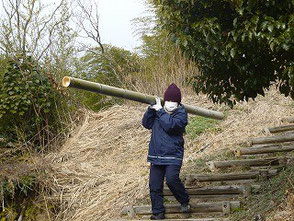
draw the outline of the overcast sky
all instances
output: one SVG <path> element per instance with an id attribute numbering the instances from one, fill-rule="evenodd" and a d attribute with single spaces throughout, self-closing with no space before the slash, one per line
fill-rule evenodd
<path id="1" fill-rule="evenodd" d="M 132 19 L 143 15 L 146 8 L 142 0 L 98 0 L 98 7 L 100 23 L 100 34 L 102 39 L 102 43 L 109 43 L 115 46 L 118 46 L 130 50 L 134 48 L 140 44 L 139 38 L 133 35 L 134 29 L 131 21 Z"/>
<path id="2" fill-rule="evenodd" d="M 92 0 L 98 2 L 99 24 L 99 31 L 103 44 L 109 44 L 131 50 L 140 45 L 139 38 L 134 35 L 134 28 L 131 20 L 137 17 L 143 16 L 146 12 L 147 8 L 144 3 L 145 0 Z M 60 2 L 60 0 L 41 0 L 42 3 L 56 3 Z M 4 12 L 2 6 L 2 2 L 0 2 L 0 17 Z M 69 0 L 70 4 L 76 0 Z M 82 2 L 87 2 L 87 0 L 82 0 Z"/>

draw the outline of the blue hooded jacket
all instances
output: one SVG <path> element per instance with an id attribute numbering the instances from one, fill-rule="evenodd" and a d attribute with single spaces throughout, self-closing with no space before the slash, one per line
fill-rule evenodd
<path id="1" fill-rule="evenodd" d="M 185 131 L 185 128 L 188 122 L 187 118 L 187 114 L 185 109 L 183 105 L 180 105 L 174 112 L 170 114 L 166 112 L 163 107 L 161 110 L 157 111 L 148 107 L 148 108 L 143 117 L 142 122 L 143 126 L 147 129 L 152 129 L 151 139 L 149 144 L 148 161 L 156 165 L 182 165 L 182 163 L 184 152 L 184 142 L 183 135 Z"/>

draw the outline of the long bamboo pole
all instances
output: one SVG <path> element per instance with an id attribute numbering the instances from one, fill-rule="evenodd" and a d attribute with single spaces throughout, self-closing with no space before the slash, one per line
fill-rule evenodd
<path id="1" fill-rule="evenodd" d="M 156 97 L 133 91 L 97 83 L 92 82 L 76 78 L 65 76 L 62 81 L 62 86 L 66 88 L 71 87 L 98 93 L 106 95 L 111 96 L 122 98 L 139 102 L 149 104 L 153 104 L 155 103 L 155 99 Z M 188 105 L 184 105 L 185 108 L 187 112 L 188 113 L 219 120 L 221 120 L 224 118 L 224 114 L 220 112 L 207 109 L 195 106 Z M 163 100 L 161 97 L 161 101 L 163 104 Z"/>

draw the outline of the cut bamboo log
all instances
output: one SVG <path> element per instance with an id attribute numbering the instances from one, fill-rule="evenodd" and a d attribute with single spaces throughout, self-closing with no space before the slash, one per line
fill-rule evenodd
<path id="1" fill-rule="evenodd" d="M 216 183 L 219 183 L 221 185 L 252 185 L 256 183 L 256 179 L 246 179 L 244 180 L 236 180 L 220 181 Z"/>
<path id="2" fill-rule="evenodd" d="M 227 208 L 233 209 L 237 209 L 240 208 L 240 202 L 238 201 L 226 201 L 224 202 L 209 202 L 193 204 L 191 202 L 191 212 L 189 213 L 201 213 L 220 212 L 227 212 Z M 145 206 L 130 206 L 125 208 L 121 211 L 121 215 L 128 215 L 132 217 L 132 216 L 137 215 L 147 215 L 152 213 L 151 208 L 151 206 L 147 205 L 143 205 Z M 166 210 L 165 212 L 166 214 L 175 213 L 180 213 L 181 208 L 180 204 L 169 204 L 164 206 Z"/>
<path id="3" fill-rule="evenodd" d="M 211 171 L 215 171 L 218 168 L 236 167 L 245 166 L 264 166 L 275 165 L 279 165 L 279 159 L 277 158 L 267 158 L 265 159 L 248 159 L 236 160 L 218 161 L 210 161 L 206 163 L 209 168 Z"/>
<path id="4" fill-rule="evenodd" d="M 283 143 L 278 143 L 264 144 L 252 144 L 251 147 L 263 147 L 278 146 L 276 145 L 283 146 L 289 146 L 293 145 L 294 147 L 294 142 L 281 142 Z"/>
<path id="5" fill-rule="evenodd" d="M 294 118 L 293 117 L 291 118 L 283 118 L 281 121 L 283 122 L 294 123 Z"/>
<path id="6" fill-rule="evenodd" d="M 193 218 L 189 219 L 165 219 L 165 221 L 229 221 L 229 219 L 225 218 Z M 144 219 L 136 220 L 117 220 L 120 221 L 135 221 L 150 220 L 149 216 L 148 218 Z"/>
<path id="7" fill-rule="evenodd" d="M 223 181 L 234 180 L 238 180 L 255 179 L 261 176 L 267 178 L 276 175 L 278 172 L 277 168 L 272 170 L 264 170 L 251 172 L 241 173 L 236 173 L 216 174 L 192 174 L 187 176 L 187 179 L 188 183 L 197 182 L 212 182 Z"/>
<path id="8" fill-rule="evenodd" d="M 186 188 L 187 191 L 190 196 L 196 195 L 195 196 L 197 197 L 197 195 L 215 195 L 234 194 L 243 194 L 245 190 L 249 188 L 255 191 L 258 189 L 260 189 L 260 185 L 250 185 L 252 186 L 244 185 L 228 185 L 224 186 L 210 186 L 198 188 Z M 163 191 L 163 195 L 165 196 L 169 196 L 173 195 L 171 191 L 169 189 L 165 188 Z"/>
<path id="9" fill-rule="evenodd" d="M 271 169 L 276 169 L 281 170 L 281 169 L 286 167 L 281 165 L 278 165 L 274 166 L 269 166 L 255 167 L 250 167 L 249 166 L 248 171 L 257 171 Z"/>
<path id="10" fill-rule="evenodd" d="M 290 124 L 292 125 L 285 125 L 276 127 L 266 128 L 263 130 L 268 131 L 271 133 L 276 133 L 288 131 L 293 131 L 294 129 L 294 124 Z"/>
<path id="11" fill-rule="evenodd" d="M 294 141 L 294 134 L 283 134 L 285 135 L 280 135 L 268 137 L 255 138 L 251 139 L 251 143 L 254 145 L 255 144 L 263 144 L 276 143 L 280 143 Z"/>
<path id="12" fill-rule="evenodd" d="M 66 76 L 62 80 L 62 86 L 66 88 L 70 87 L 80 89 L 110 96 L 117 97 L 130 100 L 148 104 L 155 104 L 156 100 L 155 99 L 156 97 L 141 93 L 124 89 L 93 82 L 88 81 L 76 78 Z M 224 118 L 224 114 L 218 111 L 209 110 L 204 108 L 188 105 L 184 105 L 185 109 L 186 109 L 187 113 L 195 114 L 201 116 L 221 120 Z M 163 104 L 163 100 L 161 97 L 161 101 Z"/>
<path id="13" fill-rule="evenodd" d="M 278 135 L 282 135 L 283 133 L 283 135 L 290 134 L 294 134 L 294 131 L 284 131 L 286 132 L 282 132 Z M 272 135 L 271 133 L 270 135 Z"/>
<path id="14" fill-rule="evenodd" d="M 244 195 L 236 194 L 226 194 L 228 195 L 222 194 L 224 195 L 189 195 L 190 199 L 190 202 L 193 202 L 201 200 L 202 202 L 209 201 L 221 201 L 234 200 L 238 199 L 238 198 L 243 196 Z M 170 201 L 176 201 L 176 200 L 174 196 L 164 196 L 164 199 L 166 199 Z"/>
<path id="15" fill-rule="evenodd" d="M 193 216 L 193 218 L 201 220 L 201 218 L 203 219 L 207 219 L 208 216 L 210 219 L 214 218 L 219 219 L 223 217 L 224 216 L 223 212 L 209 212 L 211 213 L 207 213 L 187 214 L 179 213 L 165 214 L 166 219 L 164 220 L 171 220 L 169 219 L 180 221 L 183 219 L 192 219 L 191 216 Z M 140 219 L 146 220 L 150 220 L 150 215 L 139 215 Z M 229 220 L 225 219 L 223 220 L 227 221 Z"/>
<path id="16" fill-rule="evenodd" d="M 246 155 L 261 154 L 271 153 L 282 152 L 289 152 L 294 150 L 294 145 L 289 146 L 281 145 L 276 145 L 272 146 L 267 146 L 259 147 L 241 148 L 239 149 L 234 151 L 235 155 L 238 157 L 242 155 Z"/>

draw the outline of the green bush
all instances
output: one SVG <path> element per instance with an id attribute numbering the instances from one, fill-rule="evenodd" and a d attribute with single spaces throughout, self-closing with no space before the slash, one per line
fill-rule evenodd
<path id="1" fill-rule="evenodd" d="M 28 210 L 31 210 L 34 204 L 31 202 L 34 198 L 37 191 L 37 181 L 35 175 L 30 172 L 30 175 L 26 174 L 18 177 L 10 177 L 11 175 L 4 177 L 1 174 L 0 179 L 0 220 L 14 220 L 18 218 L 22 208 L 24 207 Z M 26 212 L 26 217 L 29 221 L 31 217 L 27 216 L 27 211 Z M 21 172 L 24 173 L 24 171 Z"/>
<path id="2" fill-rule="evenodd" d="M 197 92 L 206 92 L 214 102 L 225 103 L 232 105 L 237 101 L 255 97 L 259 94 L 264 95 L 264 89 L 279 80 L 278 87 L 281 93 L 294 98 L 294 20 L 294 2 L 290 0 L 281 1 L 275 0 L 194 0 L 153 0 L 163 28 L 169 31 L 172 39 L 189 57 L 194 59 L 200 68 L 201 74 L 195 77 L 194 88 Z"/>
<path id="3" fill-rule="evenodd" d="M 14 180 L 6 178 L 7 179 L 1 179 L 0 192 L 0 200 L 3 201 L 3 199 L 13 199 L 16 193 L 20 195 L 21 194 L 27 197 L 30 191 L 32 192 L 35 185 L 35 179 L 34 175 L 24 175 L 26 176 L 19 177 L 19 178 Z"/>
<path id="4" fill-rule="evenodd" d="M 28 143 L 38 146 L 46 144 L 58 133 L 62 123 L 57 115 L 57 106 L 60 110 L 64 107 L 62 104 L 62 98 L 59 92 L 52 87 L 47 75 L 38 63 L 34 61 L 29 57 L 9 59 L 6 71 L 3 75 L 0 86 L 0 135 L 9 141 L 15 142 Z"/>

